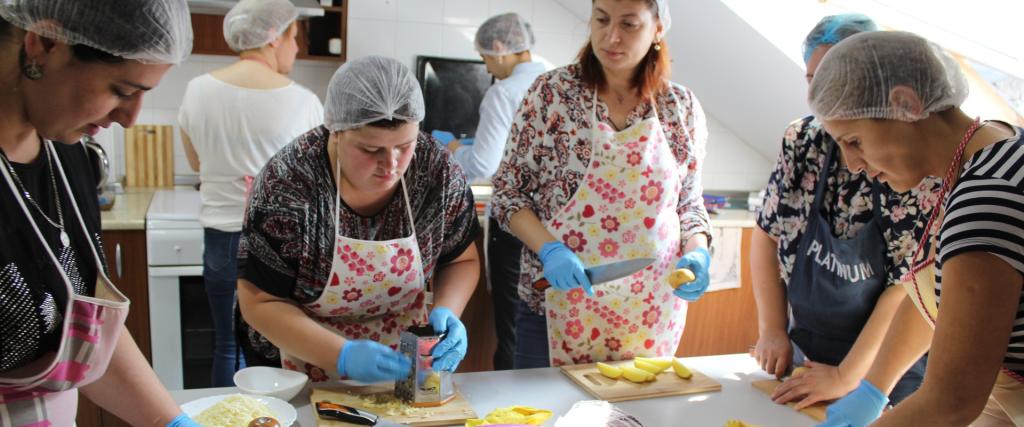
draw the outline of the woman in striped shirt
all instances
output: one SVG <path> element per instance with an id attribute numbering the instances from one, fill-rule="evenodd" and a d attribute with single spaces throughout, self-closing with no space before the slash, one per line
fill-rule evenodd
<path id="1" fill-rule="evenodd" d="M 1024 320 L 1024 178 L 1024 144 L 1021 140 L 1022 129 L 1005 123 L 973 119 L 959 108 L 967 95 L 967 83 L 956 61 L 937 46 L 914 34 L 899 32 L 872 32 L 855 35 L 836 45 L 823 59 L 810 88 L 811 109 L 838 143 L 850 170 L 861 170 L 897 191 L 909 190 L 927 176 L 944 176 L 940 202 L 917 246 L 937 237 L 935 254 L 917 250 L 914 270 L 903 279 L 911 297 L 900 306 L 872 368 L 858 388 L 829 407 L 826 426 L 892 425 L 1024 425 L 1024 359 L 1022 355 Z M 885 396 L 902 373 L 928 350 L 930 364 L 920 389 L 876 421 L 888 401 Z M 943 317 L 937 317 L 940 295 Z"/>

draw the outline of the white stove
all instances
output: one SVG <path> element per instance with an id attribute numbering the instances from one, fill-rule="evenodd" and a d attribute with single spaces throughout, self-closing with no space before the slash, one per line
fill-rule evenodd
<path id="1" fill-rule="evenodd" d="M 179 390 L 184 388 L 185 360 L 182 337 L 182 284 L 202 283 L 203 257 L 203 229 L 199 221 L 201 205 L 199 192 L 191 187 L 179 187 L 172 190 L 159 190 L 155 192 L 146 216 L 146 226 L 150 312 L 150 319 L 153 366 L 159 378 L 168 389 Z"/>

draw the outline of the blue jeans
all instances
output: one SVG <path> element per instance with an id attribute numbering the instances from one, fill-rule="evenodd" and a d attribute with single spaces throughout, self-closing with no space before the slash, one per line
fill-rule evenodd
<path id="1" fill-rule="evenodd" d="M 525 302 L 519 300 L 516 309 L 514 369 L 549 367 L 549 348 L 546 324 L 546 316 L 533 313 Z"/>
<path id="2" fill-rule="evenodd" d="M 205 227 L 204 232 L 203 277 L 212 317 L 215 339 L 213 356 L 212 387 L 234 386 L 233 379 L 234 371 L 245 366 L 244 359 L 238 351 L 233 328 L 233 313 L 236 300 L 237 274 L 237 254 L 241 232 L 225 232 Z"/>

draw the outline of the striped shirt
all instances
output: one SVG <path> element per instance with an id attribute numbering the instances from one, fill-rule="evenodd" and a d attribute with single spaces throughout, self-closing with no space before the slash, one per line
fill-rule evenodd
<path id="1" fill-rule="evenodd" d="M 964 171 L 948 197 L 945 216 L 940 232 L 936 270 L 936 295 L 937 303 L 941 298 L 942 279 L 941 274 L 943 262 L 960 254 L 971 252 L 984 252 L 997 256 L 1024 276 L 1024 143 L 1021 139 L 1023 129 L 1014 127 L 1015 135 L 1008 139 L 991 145 L 974 154 L 964 167 Z M 1003 365 L 1019 374 L 1024 375 L 1024 292 L 1019 298 L 1016 318 Z"/>

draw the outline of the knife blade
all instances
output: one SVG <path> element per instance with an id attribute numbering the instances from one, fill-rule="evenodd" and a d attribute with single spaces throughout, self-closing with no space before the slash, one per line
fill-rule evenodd
<path id="1" fill-rule="evenodd" d="M 612 262 L 583 269 L 592 285 L 596 285 L 619 279 L 633 274 L 645 268 L 654 263 L 655 258 L 636 258 L 628 260 Z M 538 290 L 544 290 L 551 286 L 547 279 L 542 278 L 534 283 L 533 287 Z"/>

